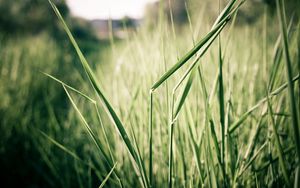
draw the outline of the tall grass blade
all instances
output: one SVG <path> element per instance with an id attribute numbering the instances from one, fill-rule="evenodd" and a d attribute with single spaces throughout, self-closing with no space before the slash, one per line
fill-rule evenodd
<path id="1" fill-rule="evenodd" d="M 203 173 L 202 173 L 200 157 L 201 155 L 200 148 L 201 144 L 199 146 L 198 146 L 191 129 L 191 125 L 188 126 L 189 139 L 192 146 L 193 156 L 194 154 L 194 159 L 196 162 L 197 169 L 200 177 L 201 184 L 203 185 L 204 181 L 203 180 Z M 202 139 L 202 137 L 203 131 L 201 132 L 200 143 L 201 143 Z"/>
<path id="2" fill-rule="evenodd" d="M 140 173 L 147 177 L 145 172 L 142 170 L 141 166 L 138 161 L 138 155 L 133 146 L 123 125 L 121 121 L 111 105 L 105 96 L 94 74 L 85 58 L 80 49 L 69 29 L 59 11 L 55 5 L 51 0 L 48 0 L 57 16 L 61 22 L 65 31 L 66 32 L 80 59 L 80 61 L 88 77 L 91 84 L 97 95 L 103 103 L 106 108 L 107 111 L 115 125 L 118 131 L 124 142 L 126 147 L 133 158 L 136 164 L 139 168 Z M 149 185 L 148 180 L 147 178 L 145 183 L 147 186 Z"/>
<path id="3" fill-rule="evenodd" d="M 80 111 L 72 98 L 67 89 L 64 85 L 62 85 L 72 105 L 82 121 L 85 128 L 89 134 L 92 140 L 95 144 L 97 148 L 98 148 L 100 152 L 104 157 L 107 163 L 111 168 L 112 166 L 112 162 L 106 154 L 104 150 L 101 145 L 101 144 L 96 137 L 96 136 L 92 130 L 84 117 Z"/>
<path id="4" fill-rule="evenodd" d="M 195 68 L 190 75 L 188 80 L 181 95 L 177 101 L 175 106 L 176 106 L 174 114 L 175 120 L 182 107 L 189 92 L 191 88 L 193 81 L 196 70 Z"/>
<path id="5" fill-rule="evenodd" d="M 152 186 L 153 182 L 153 164 L 152 160 L 153 162 L 152 149 L 152 132 L 153 126 L 152 128 L 153 118 L 153 92 L 154 91 L 150 90 L 150 94 L 149 109 L 149 131 L 148 129 L 149 133 L 149 176 L 150 186 Z"/>
<path id="6" fill-rule="evenodd" d="M 212 117 L 210 103 L 209 105 L 209 100 L 207 92 L 206 86 L 201 70 L 200 65 L 198 68 L 198 72 L 202 89 L 204 104 L 205 102 L 205 111 L 206 127 L 209 128 L 206 136 L 210 135 L 212 140 L 215 148 L 216 157 L 221 171 L 224 182 L 226 181 L 225 165 L 222 165 L 221 158 L 221 153 L 220 148 L 218 143 L 218 139 L 215 130 L 215 125 Z M 209 153 L 212 153 L 212 151 L 209 140 L 208 139 L 209 149 Z"/>
<path id="7" fill-rule="evenodd" d="M 223 77 L 223 62 L 221 45 L 220 38 L 219 39 L 219 88 L 218 92 L 219 100 L 219 110 L 220 116 L 221 134 L 221 161 L 222 165 L 224 165 L 225 147 L 225 112 L 224 95 Z"/>
<path id="8" fill-rule="evenodd" d="M 169 158 L 168 165 L 169 163 L 168 170 L 168 187 L 171 188 L 173 187 L 173 180 L 172 182 L 173 174 L 173 141 L 174 129 L 175 123 L 173 120 L 170 125 L 169 132 Z"/>
<path id="9" fill-rule="evenodd" d="M 294 84 L 292 80 L 293 80 L 292 65 L 290 54 L 286 24 L 285 12 L 284 7 L 284 2 L 281 0 L 276 0 L 278 17 L 279 17 L 281 31 L 283 48 L 285 56 L 286 68 L 286 72 L 288 83 L 288 88 L 290 104 L 290 108 L 292 116 L 292 123 L 294 131 L 293 130 L 295 142 L 297 154 L 298 154 L 298 168 L 300 165 L 300 138 L 298 117 L 297 112 L 296 101 L 294 91 Z"/>
<path id="10" fill-rule="evenodd" d="M 279 160 L 280 167 L 281 167 L 284 178 L 288 186 L 290 186 L 290 183 L 287 172 L 287 168 L 284 161 L 285 161 L 283 155 L 283 150 L 281 145 L 279 136 L 277 132 L 276 125 L 274 117 L 273 109 L 272 108 L 269 97 L 267 97 L 268 110 L 271 121 L 271 125 L 272 127 L 275 139 L 275 145 L 278 152 Z"/>
<path id="11" fill-rule="evenodd" d="M 283 50 L 281 46 L 281 35 L 278 36 L 274 49 L 273 62 L 273 63 L 270 76 L 268 87 L 269 87 L 268 90 L 270 91 L 272 90 L 275 83 L 277 73 L 278 73 L 280 63 L 282 58 L 283 52 Z M 290 20 L 290 22 L 288 28 L 288 36 L 292 35 L 291 34 L 291 30 L 293 23 L 294 20 L 293 17 Z"/>

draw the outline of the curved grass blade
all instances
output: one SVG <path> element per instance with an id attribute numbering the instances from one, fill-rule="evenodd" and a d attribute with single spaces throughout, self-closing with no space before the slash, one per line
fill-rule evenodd
<path id="1" fill-rule="evenodd" d="M 116 127 L 120 135 L 124 142 L 126 147 L 133 158 L 136 164 L 139 168 L 140 173 L 147 177 L 145 172 L 144 172 L 139 164 L 138 159 L 138 155 L 134 148 L 122 123 L 111 105 L 105 96 L 94 74 L 85 58 L 80 49 L 69 29 L 59 11 L 55 5 L 51 0 L 48 0 L 54 11 L 61 22 L 65 31 L 67 34 L 71 42 L 74 47 L 82 65 L 86 73 L 91 84 L 97 95 L 103 103 L 106 108 L 105 108 L 110 116 Z M 149 185 L 148 180 L 147 178 L 145 183 L 147 186 Z"/>
<path id="2" fill-rule="evenodd" d="M 108 156 L 106 154 L 104 150 L 96 137 L 96 136 L 92 130 L 82 114 L 78 108 L 70 94 L 67 89 L 65 85 L 62 85 L 72 105 L 82 121 L 85 128 L 89 134 L 92 140 L 95 144 L 97 148 L 98 148 L 100 152 L 104 157 L 107 163 L 111 168 L 112 166 L 112 162 Z"/>
<path id="3" fill-rule="evenodd" d="M 193 56 L 205 45 L 207 44 L 214 35 L 219 33 L 221 32 L 219 31 L 223 29 L 225 24 L 231 19 L 230 15 L 227 15 L 226 17 L 213 27 L 211 31 L 201 40 L 188 52 L 174 65 L 166 72 L 162 75 L 160 79 L 155 83 L 154 84 L 151 89 L 154 90 L 157 88 L 174 73 L 182 66 Z"/>
<path id="4" fill-rule="evenodd" d="M 162 75 L 160 79 L 156 82 L 154 84 L 150 89 L 154 91 L 156 89 L 166 80 L 181 67 L 193 56 L 197 53 L 199 49 L 205 45 L 216 33 L 220 33 L 218 32 L 220 28 L 224 28 L 223 25 L 227 20 L 224 20 L 224 21 L 216 26 L 219 26 L 215 28 L 209 33 L 192 49 L 185 55 L 173 66 L 166 72 Z"/>
<path id="5" fill-rule="evenodd" d="M 102 129 L 105 139 L 106 142 L 109 150 L 111 160 L 114 162 L 113 153 L 112 155 L 111 148 L 108 141 L 106 132 L 101 119 L 98 107 L 96 101 L 80 91 L 76 89 L 71 86 L 70 86 L 64 82 L 58 79 L 53 76 L 46 73 L 42 73 L 44 74 L 50 78 L 56 81 L 64 86 L 77 93 L 89 101 L 93 104 L 97 113 L 98 120 Z"/>
<path id="6" fill-rule="evenodd" d="M 51 75 L 43 72 L 43 74 L 44 74 L 48 77 L 59 83 L 63 85 L 69 89 L 77 93 L 89 101 L 94 104 L 96 104 L 96 101 L 88 96 L 88 95 L 85 94 L 71 86 L 62 81 Z"/>
<path id="7" fill-rule="evenodd" d="M 232 0 L 224 9 L 221 14 L 217 19 L 210 32 L 201 40 L 188 52 L 174 65 L 166 72 L 161 76 L 161 77 L 151 88 L 153 91 L 159 87 L 166 80 L 182 66 L 193 56 L 203 47 L 205 47 L 203 51 L 199 54 L 203 54 L 198 56 L 198 58 L 202 56 L 210 45 L 223 29 L 227 23 L 228 23 L 231 18 L 233 14 L 235 14 L 238 9 L 244 2 L 245 1 L 241 1 L 235 8 L 233 8 L 236 2 L 236 0 Z M 196 60 L 195 63 L 197 62 Z"/>

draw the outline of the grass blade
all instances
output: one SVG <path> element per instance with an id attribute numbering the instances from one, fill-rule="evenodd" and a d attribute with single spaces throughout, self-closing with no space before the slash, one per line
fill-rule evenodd
<path id="1" fill-rule="evenodd" d="M 77 93 L 86 99 L 94 104 L 96 104 L 96 101 L 80 91 L 69 85 L 53 76 L 49 74 L 45 73 L 42 74 L 44 74 L 48 77 L 59 83 L 63 85 L 69 89 Z"/>
<path id="2" fill-rule="evenodd" d="M 153 118 L 153 93 L 151 89 L 150 92 L 150 96 L 149 113 L 149 176 L 150 186 L 152 185 L 153 181 L 153 164 L 152 159 L 153 161 L 152 150 L 152 132 L 153 126 L 152 128 Z"/>
<path id="3" fill-rule="evenodd" d="M 176 119 L 182 107 L 189 92 L 191 88 L 193 81 L 196 69 L 194 69 L 190 75 L 188 80 L 181 95 L 177 101 L 176 104 L 175 112 L 173 117 L 175 118 L 173 119 Z"/>
<path id="4" fill-rule="evenodd" d="M 251 113 L 267 101 L 267 97 L 265 97 L 262 99 L 257 103 L 253 106 L 246 112 L 242 115 L 241 115 L 239 119 L 232 124 L 229 129 L 230 134 L 231 133 L 235 131 L 247 118 Z M 288 87 L 288 83 L 284 83 L 286 84 L 283 84 L 271 93 L 269 95 L 270 98 L 276 96 L 286 89 Z M 297 82 L 295 81 L 299 80 L 299 75 L 298 75 L 292 79 L 292 82 Z"/>
<path id="5" fill-rule="evenodd" d="M 112 168 L 103 181 L 99 187 L 99 188 L 103 188 L 106 183 L 113 172 L 117 164 L 117 162 Z"/>
<path id="6" fill-rule="evenodd" d="M 92 130 L 89 125 L 80 111 L 72 98 L 67 89 L 64 85 L 62 85 L 72 105 L 82 121 L 85 128 L 89 134 L 92 140 L 95 144 L 96 146 L 99 150 L 101 154 L 103 154 L 104 157 L 107 163 L 111 168 L 112 166 L 112 162 L 109 158 L 104 151 L 104 150 L 96 137 L 96 136 Z"/>
<path id="7" fill-rule="evenodd" d="M 174 65 L 166 72 L 165 72 L 157 82 L 155 82 L 151 89 L 154 91 L 156 89 L 166 80 L 181 67 L 193 56 L 204 46 L 214 37 L 212 36 L 218 35 L 220 32 L 231 18 L 231 15 L 236 11 L 232 11 L 233 7 L 234 3 L 235 5 L 236 0 L 232 0 L 229 4 L 229 6 L 226 6 L 221 15 L 216 21 L 211 30 L 205 37 L 201 40 L 188 52 Z M 241 5 L 241 4 L 242 3 L 238 4 Z"/>
<path id="8" fill-rule="evenodd" d="M 249 161 L 245 167 L 241 169 L 241 170 L 237 177 L 238 179 L 248 168 L 258 156 L 264 148 L 266 146 L 267 142 L 265 142 L 258 150 Z"/>
<path id="9" fill-rule="evenodd" d="M 89 166 L 90 164 L 82 160 L 78 155 L 71 151 L 67 148 L 52 138 L 42 131 L 39 131 L 44 137 L 52 143 L 63 151 L 68 154 L 75 159 L 83 163 L 84 164 Z"/>
<path id="10" fill-rule="evenodd" d="M 71 42 L 74 47 L 82 65 L 88 77 L 91 84 L 97 95 L 103 103 L 106 108 L 107 111 L 115 125 L 120 135 L 124 142 L 126 147 L 133 158 L 135 162 L 138 166 L 141 174 L 142 174 L 146 177 L 147 177 L 145 172 L 144 172 L 139 164 L 138 159 L 139 158 L 137 153 L 134 148 L 122 123 L 118 116 L 109 102 L 105 96 L 93 72 L 81 51 L 79 47 L 69 29 L 59 11 L 55 5 L 51 0 L 49 0 L 49 2 L 57 16 L 61 22 L 65 31 L 67 34 Z M 149 185 L 148 181 L 144 184 Z"/>
<path id="11" fill-rule="evenodd" d="M 283 173 L 284 178 L 289 188 L 290 184 L 289 179 L 288 177 L 286 165 L 285 166 L 284 160 L 282 147 L 281 145 L 279 136 L 277 132 L 276 127 L 275 120 L 273 116 L 274 115 L 272 107 L 270 103 L 270 99 L 268 94 L 267 97 L 268 110 L 271 121 L 271 124 L 273 131 L 275 139 L 275 145 L 278 152 L 279 159 L 279 163 Z"/>
<path id="12" fill-rule="evenodd" d="M 280 63 L 282 58 L 283 52 L 283 50 L 280 44 L 281 38 L 283 36 L 279 35 L 276 42 L 274 50 L 273 61 L 273 65 L 271 71 L 268 87 L 268 89 L 270 92 L 273 88 L 276 78 L 276 76 L 278 72 Z M 290 21 L 288 28 L 288 32 L 287 30 L 289 37 L 291 34 L 291 30 L 293 22 L 293 16 L 290 20 Z"/>
<path id="13" fill-rule="evenodd" d="M 286 72 L 288 83 L 288 88 L 290 104 L 290 108 L 292 116 L 292 123 L 294 131 L 294 136 L 297 154 L 298 154 L 298 166 L 299 168 L 300 160 L 300 143 L 299 126 L 296 103 L 294 91 L 294 87 L 292 69 L 292 64 L 290 56 L 290 52 L 289 47 L 287 30 L 286 25 L 285 13 L 284 8 L 284 2 L 281 0 L 276 0 L 278 17 L 279 17 L 282 39 L 283 48 L 285 56 L 286 68 Z"/>
<path id="14" fill-rule="evenodd" d="M 223 59 L 222 57 L 221 42 L 219 37 L 219 79 L 219 88 L 218 92 L 219 100 L 219 110 L 220 116 L 221 134 L 221 161 L 222 165 L 224 165 L 225 145 L 225 114 L 224 94 L 223 77 Z"/>

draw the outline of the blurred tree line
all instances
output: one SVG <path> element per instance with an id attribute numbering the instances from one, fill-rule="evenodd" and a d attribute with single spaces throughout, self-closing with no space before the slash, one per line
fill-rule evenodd
<path id="1" fill-rule="evenodd" d="M 66 39 L 65 33 L 62 28 L 59 22 L 50 5 L 47 0 L 0 0 L 0 32 L 7 37 L 18 35 L 19 36 L 36 35 L 42 33 L 46 33 L 56 40 Z M 65 0 L 53 0 L 70 27 L 71 31 L 78 40 L 82 40 L 89 41 L 97 40 L 95 33 L 92 28 L 89 22 L 85 20 L 79 18 L 75 18 L 70 15 L 70 12 Z"/>
<path id="2" fill-rule="evenodd" d="M 173 20 L 176 25 L 180 25 L 185 24 L 188 20 L 187 9 L 191 15 L 197 17 L 201 11 L 203 7 L 205 7 L 207 18 L 214 20 L 219 12 L 219 1 L 217 0 L 212 1 L 210 0 L 161 0 L 153 4 L 149 4 L 146 8 L 146 24 L 151 25 L 157 23 L 159 16 L 162 12 L 169 22 L 171 21 L 171 12 L 172 14 Z M 270 17 L 276 16 L 276 0 L 247 0 L 239 12 L 238 19 L 241 21 L 238 23 L 244 23 L 249 24 L 253 23 L 260 18 L 260 17 L 264 12 L 266 10 Z M 293 14 L 298 21 L 300 13 L 300 0 L 286 0 L 285 4 L 288 16 L 288 17 Z M 229 0 L 220 0 L 220 6 L 225 7 Z"/>
<path id="3" fill-rule="evenodd" d="M 44 0 L 13 0 L 15 1 L 0 0 L 0 26 L 1 31 L 9 34 L 26 33 L 36 34 L 42 31 L 50 31 L 54 34 L 57 29 L 59 28 L 54 14 L 51 14 L 51 8 L 48 2 Z M 65 17 L 69 15 L 69 10 L 64 1 L 56 1 L 56 3 L 63 16 Z"/>

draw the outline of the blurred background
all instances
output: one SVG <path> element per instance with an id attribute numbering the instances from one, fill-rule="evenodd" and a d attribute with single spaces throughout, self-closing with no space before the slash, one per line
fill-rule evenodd
<path id="1" fill-rule="evenodd" d="M 39 130 L 61 141 L 79 155 L 92 163 L 97 157 L 87 145 L 91 144 L 74 113 L 63 90 L 52 80 L 46 77 L 42 72 L 58 75 L 60 79 L 85 91 L 90 91 L 83 82 L 85 78 L 78 59 L 60 23 L 47 0 L 0 0 L 0 157 L 0 174 L 1 184 L 10 187 L 18 186 L 27 187 L 76 187 L 81 186 L 86 187 L 86 182 L 93 186 L 98 185 L 97 178 L 92 169 L 82 167 L 59 149 L 50 145 L 48 141 L 40 134 Z M 106 0 L 53 0 L 62 14 L 79 45 L 92 67 L 103 66 L 102 70 L 98 73 L 104 77 L 113 73 L 105 69 L 112 60 L 114 50 L 141 32 L 157 32 L 157 24 L 163 13 L 166 24 L 171 24 L 170 10 L 172 13 L 175 26 L 178 35 L 184 35 L 185 29 L 189 27 L 188 18 L 189 15 L 195 24 L 199 21 L 200 25 L 211 25 L 219 12 L 218 0 L 172 0 L 168 1 L 148 0 Z M 237 27 L 261 24 L 263 15 L 267 15 L 270 23 L 277 21 L 276 9 L 274 0 L 247 0 L 237 17 Z M 294 16 L 295 24 L 299 17 L 300 6 L 298 0 L 290 0 L 286 2 L 288 17 Z M 221 0 L 222 8 L 229 1 Z M 272 26 L 268 32 L 272 33 Z M 89 173 L 82 173 L 83 169 Z"/>

